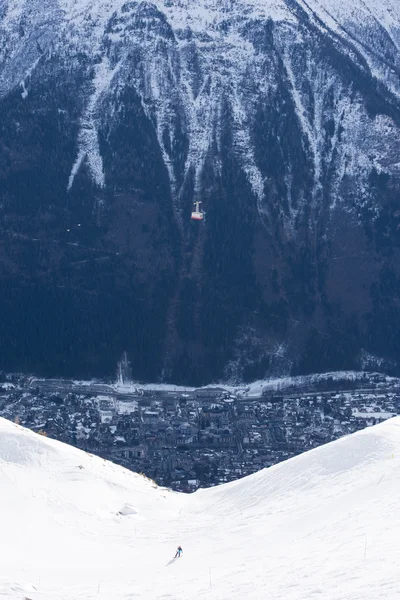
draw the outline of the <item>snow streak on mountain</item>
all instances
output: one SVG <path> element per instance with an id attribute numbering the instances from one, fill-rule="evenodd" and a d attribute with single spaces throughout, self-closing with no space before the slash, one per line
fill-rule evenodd
<path id="1" fill-rule="evenodd" d="M 0 194 L 1 217 L 0 275 L 7 292 L 1 299 L 1 367 L 27 369 L 49 374 L 108 375 L 123 351 L 127 351 L 137 377 L 199 383 L 220 377 L 251 379 L 276 374 L 363 367 L 376 369 L 378 362 L 397 372 L 400 352 L 399 306 L 400 182 L 400 8 L 396 0 L 156 0 L 152 2 L 113 0 L 3 0 L 0 10 Z M 190 221 L 192 203 L 200 199 L 207 218 L 201 223 Z"/>
<path id="2" fill-rule="evenodd" d="M 249 599 L 294 600 L 317 597 L 323 600 L 396 600 L 398 596 L 398 559 L 400 548 L 400 521 L 396 505 L 400 493 L 399 478 L 400 419 L 396 419 L 345 438 L 238 481 L 188 495 L 174 493 L 156 486 L 142 477 L 88 454 L 30 432 L 0 419 L 0 510 L 2 575 L 0 579 L 0 597 L 10 600 L 26 597 L 32 600 L 72 600 L 182 599 Z M 183 557 L 172 561 L 177 545 L 183 547 Z"/>

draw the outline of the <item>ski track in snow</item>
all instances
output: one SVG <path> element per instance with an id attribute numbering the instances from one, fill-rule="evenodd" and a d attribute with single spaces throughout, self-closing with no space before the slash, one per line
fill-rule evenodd
<path id="1" fill-rule="evenodd" d="M 0 598 L 42 600 L 140 600 L 183 599 L 239 600 L 246 597 L 252 600 L 398 600 L 398 574 L 400 550 L 400 518 L 397 507 L 400 490 L 400 418 L 396 417 L 382 424 L 352 435 L 240 480 L 189 495 L 174 493 L 107 461 L 33 433 L 0 418 L 0 556 L 2 563 Z M 172 562 L 178 544 L 183 547 L 183 557 Z"/>

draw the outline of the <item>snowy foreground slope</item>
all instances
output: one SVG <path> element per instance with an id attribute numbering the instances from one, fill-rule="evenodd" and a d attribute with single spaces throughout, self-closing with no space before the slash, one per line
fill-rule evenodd
<path id="1" fill-rule="evenodd" d="M 348 437 L 236 482 L 187 496 L 157 488 L 150 482 L 117 466 L 57 442 L 43 438 L 7 421 L 0 420 L 0 598 L 29 598 L 33 600 L 145 599 L 232 599 L 309 600 L 316 599 L 389 600 L 399 598 L 400 515 L 397 508 L 400 491 L 400 417 Z M 174 562 L 171 558 L 179 542 L 184 548 L 184 557 Z"/>

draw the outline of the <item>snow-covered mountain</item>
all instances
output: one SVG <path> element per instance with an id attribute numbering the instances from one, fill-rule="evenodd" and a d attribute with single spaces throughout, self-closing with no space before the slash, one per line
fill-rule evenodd
<path id="1" fill-rule="evenodd" d="M 203 382 L 220 376 L 254 378 L 270 374 L 360 367 L 366 355 L 392 361 L 400 355 L 399 307 L 400 181 L 400 4 L 395 0 L 160 0 L 149 2 L 115 0 L 3 0 L 0 9 L 0 204 L 2 213 L 1 276 L 9 293 L 1 297 L 3 367 L 88 375 L 108 373 L 125 349 L 138 377 Z M 201 200 L 207 219 L 200 224 L 189 221 L 193 200 Z"/>
<path id="2" fill-rule="evenodd" d="M 55 441 L 47 439 L 0 419 L 0 555 L 2 566 L 0 597 L 9 600 L 27 598 L 32 600 L 129 599 L 155 600 L 169 598 L 190 600 L 205 597 L 213 599 L 248 599 L 295 600 L 318 597 L 322 600 L 398 600 L 398 559 L 400 548 L 400 522 L 397 505 L 400 489 L 399 477 L 400 419 L 396 418 L 325 446 L 236 482 L 186 495 L 174 493 L 156 486 L 141 476 Z M 185 554 L 175 562 L 171 560 L 179 543 Z"/>

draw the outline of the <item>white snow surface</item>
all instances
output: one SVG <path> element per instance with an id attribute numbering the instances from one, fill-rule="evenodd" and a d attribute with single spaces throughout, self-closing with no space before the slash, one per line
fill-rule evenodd
<path id="1" fill-rule="evenodd" d="M 394 600 L 399 598 L 400 516 L 398 508 L 400 489 L 400 417 L 345 438 L 238 481 L 188 495 L 178 494 L 156 486 L 150 481 L 101 459 L 29 431 L 0 418 L 0 557 L 1 563 L 0 598 L 41 600 L 140 599 L 208 599 L 331 600 Z M 172 561 L 178 543 L 184 548 L 183 558 Z"/>

